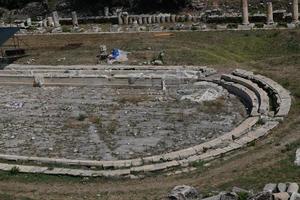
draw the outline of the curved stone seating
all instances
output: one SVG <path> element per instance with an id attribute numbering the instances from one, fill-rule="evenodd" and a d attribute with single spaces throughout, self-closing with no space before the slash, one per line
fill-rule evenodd
<path id="1" fill-rule="evenodd" d="M 259 100 L 259 113 L 263 114 L 267 114 L 269 110 L 269 98 L 267 93 L 256 84 L 252 82 L 249 80 L 239 77 L 232 75 L 227 74 L 223 74 L 221 77 L 221 79 L 231 82 L 234 82 L 242 85 L 253 91 L 257 96 Z"/>
<path id="2" fill-rule="evenodd" d="M 240 97 L 246 106 L 251 117 L 252 116 L 258 116 L 259 114 L 259 101 L 256 95 L 253 91 L 242 85 L 238 84 L 232 82 L 220 81 L 220 85 L 227 89 L 230 93 L 232 93 L 237 96 Z"/>
<path id="3" fill-rule="evenodd" d="M 58 175 L 87 176 L 119 177 L 122 176 L 129 177 L 136 174 L 149 173 L 159 171 L 165 171 L 179 167 L 190 167 L 194 162 L 203 161 L 209 161 L 242 147 L 268 134 L 270 130 L 277 126 L 280 123 L 274 120 L 266 121 L 265 124 L 258 123 L 262 114 L 266 114 L 269 109 L 269 97 L 262 87 L 266 90 L 271 97 L 276 99 L 278 104 L 277 109 L 276 116 L 283 116 L 288 113 L 291 102 L 290 94 L 278 84 L 270 79 L 259 75 L 255 75 L 251 72 L 237 70 L 231 75 L 223 75 L 220 80 L 214 81 L 226 88 L 230 92 L 238 96 L 245 104 L 248 108 L 250 116 L 233 130 L 219 137 L 212 140 L 189 148 L 157 155 L 146 157 L 127 160 L 109 161 L 83 160 L 76 160 L 35 157 L 4 155 L 0 155 L 0 160 L 15 161 L 22 161 L 22 163 L 38 163 L 38 166 L 8 164 L 0 163 L 0 170 L 9 171 L 12 167 L 17 166 L 21 172 L 34 173 L 40 173 Z M 159 80 L 155 85 L 159 85 L 164 76 L 144 76 L 140 79 L 135 80 L 133 84 L 145 84 L 147 88 L 153 86 L 152 80 Z M 125 75 L 121 73 L 114 76 L 113 78 L 123 83 L 119 84 L 132 84 L 131 75 Z M 102 74 L 103 76 L 96 75 L 93 77 L 90 73 L 87 77 L 102 79 L 108 81 L 107 76 Z M 196 80 L 203 77 L 196 77 L 190 74 L 186 74 L 184 78 Z M 51 164 L 61 166 L 52 168 L 42 166 L 39 164 Z M 68 75 L 62 78 L 67 78 L 73 81 L 78 78 L 72 74 L 71 77 Z M 201 68 L 201 71 L 210 73 L 209 68 Z M 118 67 L 125 71 L 127 67 Z M 87 167 L 92 169 L 80 169 L 83 167 Z M 62 70 L 59 68 L 54 68 L 54 70 Z M 170 70 L 167 66 L 163 68 Z M 72 169 L 67 167 L 72 165 Z M 75 165 L 79 169 L 74 169 Z M 145 70 L 144 67 L 139 69 Z"/>
<path id="4" fill-rule="evenodd" d="M 291 105 L 291 98 L 289 92 L 285 89 L 282 86 L 271 79 L 261 75 L 255 75 L 253 74 L 255 73 L 244 70 L 238 69 L 233 72 L 234 75 L 248 79 L 256 83 L 266 90 L 273 99 L 273 103 L 275 104 L 275 116 L 282 117 L 288 115 Z"/>

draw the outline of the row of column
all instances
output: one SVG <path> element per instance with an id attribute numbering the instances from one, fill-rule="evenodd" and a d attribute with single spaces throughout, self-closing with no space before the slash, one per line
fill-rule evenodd
<path id="1" fill-rule="evenodd" d="M 249 21 L 248 2 L 248 0 L 242 0 L 242 11 L 243 21 L 243 25 L 248 25 L 250 24 Z M 299 4 L 298 0 L 293 0 L 292 17 L 293 23 L 299 23 L 299 11 L 298 6 L 299 8 L 298 2 Z M 269 1 L 267 3 L 267 24 L 272 24 L 274 23 L 273 14 L 273 8 L 272 3 L 273 2 Z"/>
<path id="2" fill-rule="evenodd" d="M 186 22 L 196 22 L 198 21 L 198 17 L 197 16 L 187 15 L 156 15 L 134 16 L 124 15 L 120 13 L 119 15 L 118 13 L 118 21 L 119 25 L 126 24 L 124 25 L 133 24 L 144 24 L 161 23 L 165 23 Z"/>
<path id="3" fill-rule="evenodd" d="M 62 26 L 60 24 L 59 17 L 57 11 L 54 11 L 52 14 L 52 16 L 47 18 L 47 20 L 45 20 L 43 26 L 48 27 L 46 26 L 54 27 L 58 27 Z M 72 12 L 72 23 L 74 27 L 78 27 L 79 26 L 77 14 L 74 10 L 74 12 Z"/>
<path id="4" fill-rule="evenodd" d="M 130 24 L 135 24 L 133 23 L 142 24 L 162 23 L 177 22 L 197 22 L 198 18 L 197 16 L 187 15 L 159 15 L 137 16 L 130 16 L 127 14 L 123 15 L 120 11 L 120 13 L 118 13 L 118 22 L 120 25 L 125 24 L 125 25 Z M 249 0 L 242 0 L 242 11 L 243 25 L 248 25 L 250 24 L 249 20 L 248 1 Z M 52 14 L 52 17 L 48 17 L 46 24 L 47 25 L 49 26 L 60 27 L 59 17 L 57 12 L 55 10 Z M 299 23 L 299 9 L 298 0 L 293 0 L 292 19 L 294 24 L 295 23 Z M 273 9 L 272 2 L 268 0 L 267 5 L 267 24 L 272 24 L 274 23 L 273 14 Z M 72 12 L 72 22 L 74 27 L 78 27 L 79 23 L 78 22 L 78 18 L 76 12 Z"/>

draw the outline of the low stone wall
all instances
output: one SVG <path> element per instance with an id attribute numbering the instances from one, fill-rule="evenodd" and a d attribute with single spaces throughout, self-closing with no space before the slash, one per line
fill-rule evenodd
<path id="1" fill-rule="evenodd" d="M 264 76 L 260 75 L 254 75 L 254 73 L 243 70 L 238 69 L 233 72 L 234 75 L 248 79 L 256 83 L 262 87 L 265 88 L 272 100 L 275 105 L 276 108 L 275 113 L 276 116 L 281 117 L 288 115 L 291 105 L 291 100 L 290 93 L 280 85 L 274 81 Z"/>
<path id="2" fill-rule="evenodd" d="M 220 84 L 221 85 L 225 88 L 231 93 L 241 98 L 242 102 L 244 103 L 247 108 L 248 112 L 250 115 L 251 116 L 256 116 L 260 114 L 258 114 L 259 108 L 259 102 L 255 93 L 246 87 L 245 86 L 233 83 L 221 81 Z"/>
<path id="3" fill-rule="evenodd" d="M 269 98 L 267 92 L 266 92 L 257 85 L 254 83 L 248 80 L 243 79 L 239 77 L 227 74 L 223 74 L 221 78 L 222 79 L 230 82 L 234 82 L 242 85 L 253 91 L 259 99 L 259 113 L 264 114 L 268 114 L 269 108 Z"/>

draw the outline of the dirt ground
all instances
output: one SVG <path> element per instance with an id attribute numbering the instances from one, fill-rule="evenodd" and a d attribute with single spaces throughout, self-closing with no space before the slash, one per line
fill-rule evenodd
<path id="1" fill-rule="evenodd" d="M 172 187 L 182 184 L 186 184 L 194 186 L 206 195 L 214 191 L 218 191 L 237 186 L 255 190 L 262 189 L 263 185 L 270 182 L 300 182 L 300 168 L 294 166 L 293 162 L 296 148 L 300 146 L 300 89 L 299 85 L 300 77 L 300 53 L 299 30 L 292 31 L 267 31 L 204 33 L 181 33 L 168 38 L 158 38 L 141 34 L 131 38 L 127 35 L 97 36 L 81 36 L 85 46 L 96 47 L 95 40 L 91 43 L 89 39 L 96 37 L 102 41 L 113 41 L 109 44 L 114 45 L 119 42 L 120 46 L 135 49 L 138 62 L 146 59 L 143 52 L 148 51 L 146 47 L 151 46 L 154 54 L 163 49 L 167 51 L 166 58 L 167 64 L 196 64 L 209 65 L 225 71 L 237 67 L 256 71 L 273 79 L 291 91 L 293 98 L 293 106 L 288 118 L 277 128 L 270 133 L 270 135 L 240 151 L 213 162 L 209 167 L 198 166 L 198 170 L 191 173 L 168 177 L 158 174 L 154 174 L 141 180 L 116 180 L 63 177 L 25 175 L 23 174 L 12 175 L 8 173 L 0 173 L 0 199 L 37 199 L 42 200 L 73 199 L 77 200 L 86 199 L 110 199 L 114 200 L 151 199 L 164 199 Z M 55 37 L 49 40 L 54 44 L 48 45 L 49 41 L 33 42 L 35 40 L 41 40 L 41 37 L 28 37 L 27 41 L 32 41 L 32 54 L 38 54 L 38 45 L 42 49 L 40 55 L 45 53 L 49 50 L 56 48 L 52 45 L 58 44 L 65 45 L 65 40 Z M 71 64 L 90 62 L 94 55 L 79 61 L 67 59 Z M 76 55 L 69 51 L 59 51 L 50 55 L 58 59 L 62 53 Z M 50 59 L 43 58 L 39 63 L 47 63 Z M 82 51 L 87 55 L 93 50 Z M 70 39 L 78 36 L 71 36 Z"/>

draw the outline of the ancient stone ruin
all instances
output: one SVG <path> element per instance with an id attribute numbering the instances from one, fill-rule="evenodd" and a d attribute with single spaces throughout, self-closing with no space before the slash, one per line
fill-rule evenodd
<path id="1" fill-rule="evenodd" d="M 244 70 L 238 69 L 229 74 L 221 74 L 212 68 L 192 66 L 114 66 L 56 66 L 8 65 L 0 74 L 2 99 L 1 134 L 0 159 L 11 163 L 0 163 L 0 170 L 8 171 L 17 166 L 21 172 L 70 175 L 75 176 L 132 177 L 139 177 L 159 171 L 168 175 L 195 170 L 193 165 L 200 161 L 208 162 L 237 150 L 266 135 L 280 123 L 289 112 L 291 105 L 290 93 L 270 78 Z"/>

